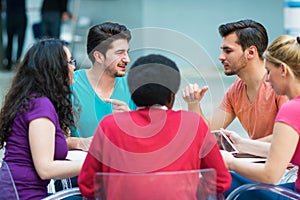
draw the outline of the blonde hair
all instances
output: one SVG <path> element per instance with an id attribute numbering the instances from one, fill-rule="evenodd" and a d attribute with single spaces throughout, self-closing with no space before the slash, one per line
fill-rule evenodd
<path id="1" fill-rule="evenodd" d="M 282 63 L 284 63 L 289 66 L 289 67 L 297 78 L 300 78 L 300 37 L 295 38 L 289 35 L 281 35 L 273 41 L 269 47 L 267 49 L 264 54 L 264 58 L 268 61 L 275 65 L 279 67 Z"/>

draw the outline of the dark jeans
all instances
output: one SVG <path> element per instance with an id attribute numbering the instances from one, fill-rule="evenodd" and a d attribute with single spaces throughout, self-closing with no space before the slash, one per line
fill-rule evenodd
<path id="1" fill-rule="evenodd" d="M 7 68 L 10 69 L 12 64 L 12 60 L 13 44 L 14 37 L 17 37 L 18 45 L 16 60 L 18 63 L 21 58 L 25 38 L 25 34 L 27 25 L 27 17 L 23 15 L 14 15 L 12 16 L 7 16 L 6 26 L 7 36 L 7 45 L 6 52 L 7 64 Z"/>
<path id="2" fill-rule="evenodd" d="M 54 185 L 55 185 L 55 189 L 56 191 L 60 191 L 64 189 L 63 186 L 62 181 L 60 180 L 55 180 Z M 70 178 L 71 183 L 70 183 L 71 185 L 69 187 L 71 186 L 72 188 L 77 187 L 78 187 L 78 183 L 77 182 L 78 176 Z"/>
<path id="3" fill-rule="evenodd" d="M 46 12 L 42 14 L 41 29 L 41 37 L 58 38 L 58 39 L 60 38 L 61 24 L 61 15 L 59 11 L 55 12 Z"/>
<path id="4" fill-rule="evenodd" d="M 252 191 L 248 191 L 241 194 L 238 199 L 249 200 L 286 200 L 291 198 L 283 197 L 281 196 L 272 192 L 263 190 L 256 190 Z M 231 171 L 232 179 L 232 181 L 231 188 L 224 193 L 225 197 L 227 197 L 233 190 L 242 185 L 252 183 L 258 183 L 242 176 L 237 173 Z M 294 183 L 288 183 L 284 184 L 279 185 L 281 186 L 290 189 L 296 192 L 297 192 L 296 188 Z"/>
<path id="5" fill-rule="evenodd" d="M 63 185 L 61 180 L 55 180 L 55 182 L 54 183 L 56 192 L 59 191 L 63 190 Z M 71 187 L 74 188 L 74 187 L 78 187 L 77 180 L 78 177 L 77 176 L 75 177 L 70 178 L 71 183 Z M 66 198 L 63 199 L 67 200 L 81 200 L 84 198 L 80 195 L 75 195 L 77 196 L 73 196 Z"/>

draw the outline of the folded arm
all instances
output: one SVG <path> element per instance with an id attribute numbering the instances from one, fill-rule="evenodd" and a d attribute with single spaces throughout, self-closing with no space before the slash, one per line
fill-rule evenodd
<path id="1" fill-rule="evenodd" d="M 84 138 L 76 137 L 68 137 L 67 140 L 67 142 L 69 150 L 77 150 L 88 151 L 89 147 L 93 137 Z"/>
<path id="2" fill-rule="evenodd" d="M 55 127 L 52 121 L 47 118 L 37 118 L 39 119 L 32 120 L 29 124 L 29 140 L 30 148 L 34 165 L 37 172 L 41 179 L 45 180 L 46 179 L 61 179 L 78 175 L 82 165 L 82 161 L 54 160 L 55 138 Z"/>

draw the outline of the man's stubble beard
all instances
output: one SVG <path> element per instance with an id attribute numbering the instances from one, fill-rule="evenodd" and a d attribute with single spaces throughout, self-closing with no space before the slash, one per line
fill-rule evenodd
<path id="1" fill-rule="evenodd" d="M 246 68 L 247 64 L 247 63 L 246 59 L 242 56 L 241 56 L 238 62 L 239 66 L 238 64 L 239 67 L 238 68 L 236 67 L 235 66 L 234 70 L 227 71 L 229 72 L 224 71 L 224 73 L 226 76 L 230 76 L 237 75 L 239 71 L 245 68 Z"/>
<path id="2" fill-rule="evenodd" d="M 121 73 L 116 70 L 117 69 L 112 69 L 108 67 L 105 69 L 105 70 L 107 74 L 111 74 L 111 76 L 116 77 L 124 77 L 126 73 L 127 72 Z"/>
<path id="3" fill-rule="evenodd" d="M 224 74 L 227 76 L 232 76 L 237 74 L 233 71 L 228 72 L 224 71 Z"/>
<path id="4" fill-rule="evenodd" d="M 115 77 L 124 77 L 126 73 L 127 72 L 122 72 L 116 71 L 115 73 Z"/>

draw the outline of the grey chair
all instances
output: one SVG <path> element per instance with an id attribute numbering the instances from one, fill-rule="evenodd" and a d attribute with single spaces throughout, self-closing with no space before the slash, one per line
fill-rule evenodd
<path id="1" fill-rule="evenodd" d="M 292 190 L 276 185 L 259 183 L 257 184 L 254 183 L 250 184 L 246 184 L 239 187 L 234 190 L 230 193 L 226 199 L 227 200 L 235 200 L 242 199 L 242 195 L 250 191 L 265 191 L 270 192 L 277 195 L 276 197 L 281 197 L 284 199 L 292 199 L 292 200 L 296 199 L 300 199 L 300 194 Z M 266 198 L 263 199 L 267 200 Z"/>
<path id="2" fill-rule="evenodd" d="M 0 200 L 19 200 L 19 198 L 17 190 L 15 184 L 8 166 L 6 162 L 2 160 L 0 160 Z"/>
<path id="3" fill-rule="evenodd" d="M 17 190 L 13 179 L 10 172 L 9 167 L 5 161 L 1 160 L 0 161 L 0 200 L 19 200 L 19 198 Z M 68 188 L 61 191 L 55 193 L 43 199 L 44 200 L 56 200 L 63 199 L 68 197 L 77 195 L 81 195 L 81 194 L 78 187 L 74 188 Z M 67 178 L 66 181 L 68 180 Z"/>

